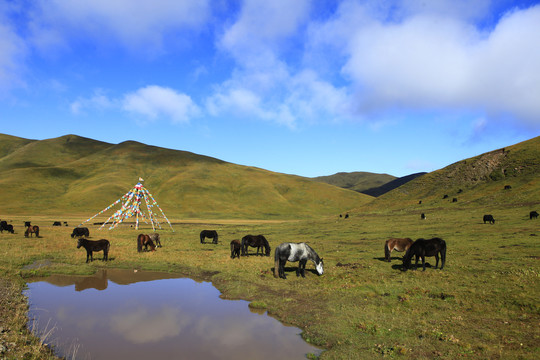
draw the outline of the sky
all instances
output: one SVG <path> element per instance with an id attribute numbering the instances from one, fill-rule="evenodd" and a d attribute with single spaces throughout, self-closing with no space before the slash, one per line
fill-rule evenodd
<path id="1" fill-rule="evenodd" d="M 332 0 L 181 0 L 0 0 L 0 133 L 39 140 L 73 134 L 115 144 L 128 140 L 210 156 L 232 163 L 308 177 L 330 175 L 339 172 L 363 171 L 401 176 L 424 171 L 434 171 L 461 160 L 540 136 L 540 1 L 471 0 Z"/>

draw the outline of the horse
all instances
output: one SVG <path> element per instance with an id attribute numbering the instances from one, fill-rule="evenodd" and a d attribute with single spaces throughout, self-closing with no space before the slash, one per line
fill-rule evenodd
<path id="1" fill-rule="evenodd" d="M 157 233 L 153 233 L 149 235 L 151 240 L 155 243 L 156 247 L 162 247 L 160 240 L 160 235 Z"/>
<path id="2" fill-rule="evenodd" d="M 205 243 L 204 239 L 207 238 L 211 238 L 213 239 L 212 243 L 215 244 L 219 243 L 218 242 L 218 235 L 217 231 L 213 230 L 202 230 L 200 234 L 200 243 Z"/>
<path id="3" fill-rule="evenodd" d="M 387 240 L 386 240 L 384 248 L 385 258 L 386 261 L 390 262 L 390 255 L 393 250 L 400 252 L 402 252 L 407 251 L 412 244 L 413 243 L 412 239 L 408 238 L 391 238 Z"/>
<path id="4" fill-rule="evenodd" d="M 263 235 L 247 235 L 242 238 L 241 247 L 242 245 L 242 255 L 247 257 L 248 251 L 248 246 L 257 247 L 257 251 L 256 255 L 258 255 L 260 249 L 263 256 L 262 248 L 265 247 L 265 256 L 270 256 L 271 249 L 267 240 Z"/>
<path id="5" fill-rule="evenodd" d="M 110 247 L 110 243 L 107 239 L 103 239 L 95 241 L 89 240 L 83 238 L 79 238 L 78 241 L 77 248 L 79 249 L 81 246 L 85 248 L 87 253 L 87 257 L 86 264 L 89 260 L 93 261 L 93 251 L 103 251 L 104 255 L 103 256 L 103 261 L 108 261 L 108 254 Z"/>
<path id="6" fill-rule="evenodd" d="M 529 215 L 531 221 L 534 217 L 534 219 L 538 218 L 539 215 L 537 211 L 531 211 Z"/>
<path id="7" fill-rule="evenodd" d="M 287 261 L 294 262 L 299 261 L 299 265 L 296 272 L 297 276 L 305 277 L 305 267 L 308 260 L 310 260 L 314 263 L 318 275 L 323 275 L 323 259 L 319 257 L 317 253 L 308 245 L 305 243 L 281 243 L 275 250 L 275 258 L 274 277 L 278 277 L 286 279 L 286 276 L 284 272 L 284 268 Z"/>
<path id="8" fill-rule="evenodd" d="M 72 238 L 79 237 L 89 237 L 89 229 L 86 227 L 75 227 L 72 232 L 71 236 Z"/>
<path id="9" fill-rule="evenodd" d="M 234 259 L 235 257 L 240 258 L 240 253 L 242 246 L 240 241 L 238 240 L 232 240 L 230 244 L 231 252 L 231 258 Z"/>
<path id="10" fill-rule="evenodd" d="M 28 226 L 25 232 L 25 237 L 28 237 L 29 234 L 31 238 L 32 236 L 32 234 L 35 233 L 37 238 L 38 236 L 39 238 L 39 226 L 35 225 L 32 225 Z"/>
<path id="11" fill-rule="evenodd" d="M 423 271 L 425 271 L 425 257 L 428 256 L 429 257 L 434 256 L 436 259 L 436 263 L 435 268 L 437 268 L 439 261 L 439 253 L 441 257 L 441 265 L 440 269 L 442 270 L 445 264 L 446 252 L 446 243 L 443 239 L 439 238 L 433 238 L 428 240 L 421 238 L 415 241 L 409 248 L 405 254 L 403 258 L 403 266 L 405 270 L 409 269 L 411 266 L 411 261 L 413 256 L 416 256 L 415 269 L 417 268 L 419 258 L 422 258 Z"/>
<path id="12" fill-rule="evenodd" d="M 145 251 L 148 251 L 148 247 L 150 247 L 150 251 L 155 251 L 155 246 L 149 235 L 141 234 L 139 234 L 137 240 L 137 251 L 139 252 L 143 251 L 143 245 Z"/>
<path id="13" fill-rule="evenodd" d="M 484 224 L 487 222 L 491 223 L 489 224 L 494 224 L 495 222 L 495 220 L 492 215 L 488 214 L 483 216 L 483 220 Z"/>

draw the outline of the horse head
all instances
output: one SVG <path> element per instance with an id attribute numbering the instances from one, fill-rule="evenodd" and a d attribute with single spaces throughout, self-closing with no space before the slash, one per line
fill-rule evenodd
<path id="1" fill-rule="evenodd" d="M 320 260 L 317 264 L 316 262 L 316 270 L 318 274 L 318 275 L 322 275 L 324 271 L 323 268 L 323 258 L 320 258 Z"/>
<path id="2" fill-rule="evenodd" d="M 84 239 L 80 238 L 79 237 L 77 245 L 77 249 L 79 249 L 82 245 L 82 240 Z"/>

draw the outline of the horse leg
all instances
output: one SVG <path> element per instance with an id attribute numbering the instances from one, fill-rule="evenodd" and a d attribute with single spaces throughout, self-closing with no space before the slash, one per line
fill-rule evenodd
<path id="1" fill-rule="evenodd" d="M 439 255 L 437 252 L 435 255 L 436 262 L 435 269 L 437 269 L 439 261 Z"/>
<path id="2" fill-rule="evenodd" d="M 200 242 L 201 244 L 204 243 L 204 237 L 205 239 L 204 235 L 201 234 L 200 237 Z"/>
<path id="3" fill-rule="evenodd" d="M 422 259 L 423 271 L 425 271 L 425 267 L 426 269 L 425 264 L 425 255 L 422 255 L 421 257 Z"/>
<path id="4" fill-rule="evenodd" d="M 442 270 L 445 264 L 446 250 L 446 248 L 443 248 L 441 251 L 441 267 L 440 269 Z"/>
<path id="5" fill-rule="evenodd" d="M 391 250 L 389 249 L 389 245 L 387 244 L 385 244 L 385 249 L 384 247 L 385 255 L 385 260 L 388 262 L 390 262 L 390 258 Z"/>
<path id="6" fill-rule="evenodd" d="M 286 276 L 284 272 L 284 268 L 287 260 L 285 259 L 280 259 L 279 262 L 279 277 L 285 279 L 286 279 Z"/>
<path id="7" fill-rule="evenodd" d="M 299 263 L 299 267 L 300 273 L 303 278 L 305 278 L 305 269 L 307 261 L 307 259 L 305 260 L 300 260 Z"/>
<path id="8" fill-rule="evenodd" d="M 418 263 L 420 257 L 419 255 L 415 255 L 416 259 L 415 260 L 415 270 L 417 269 Z"/>

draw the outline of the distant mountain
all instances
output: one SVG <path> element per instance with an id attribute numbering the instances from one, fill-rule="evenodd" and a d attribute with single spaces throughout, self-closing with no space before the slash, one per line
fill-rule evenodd
<path id="1" fill-rule="evenodd" d="M 313 180 L 327 183 L 336 186 L 356 191 L 371 196 L 377 197 L 402 185 L 426 173 L 424 172 L 413 174 L 398 178 L 394 176 L 386 174 L 381 174 L 366 172 L 341 172 L 333 175 L 316 177 Z"/>
<path id="2" fill-rule="evenodd" d="M 0 205 L 0 215 L 75 214 L 86 218 L 95 214 L 125 194 L 142 177 L 147 187 L 169 218 L 234 218 L 285 219 L 306 218 L 338 214 L 371 201 L 372 197 L 301 177 L 272 172 L 253 167 L 237 165 L 217 159 L 188 152 L 151 146 L 133 141 L 111 144 L 73 135 L 44 140 L 31 140 L 0 134 L 0 187 L 2 194 Z"/>
<path id="3" fill-rule="evenodd" d="M 416 204 L 419 208 L 425 206 L 448 206 L 449 202 L 457 206 L 464 206 L 468 204 L 480 204 L 487 207 L 491 205 L 504 204 L 511 206 L 538 206 L 540 202 L 540 136 L 529 140 L 454 163 L 442 169 L 421 176 L 379 197 L 370 206 L 399 207 Z"/>
<path id="4" fill-rule="evenodd" d="M 343 188 L 363 193 L 365 190 L 377 188 L 398 178 L 391 175 L 366 172 L 340 172 L 333 175 L 316 177 L 312 178 L 314 181 L 322 182 Z"/>
<path id="5" fill-rule="evenodd" d="M 380 196 L 413 180 L 427 173 L 425 172 L 421 172 L 394 179 L 380 186 L 360 191 L 365 194 L 376 197 Z"/>

